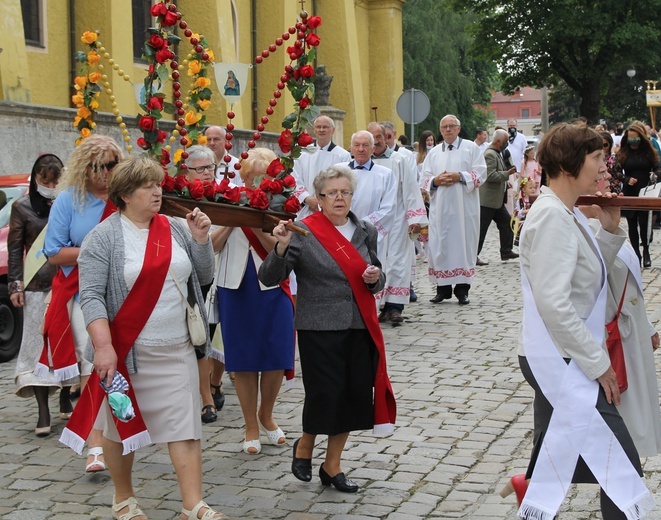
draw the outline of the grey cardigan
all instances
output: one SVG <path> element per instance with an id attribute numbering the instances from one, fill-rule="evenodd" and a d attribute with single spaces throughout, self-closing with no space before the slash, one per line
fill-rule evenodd
<path id="1" fill-rule="evenodd" d="M 342 270 L 320 243 L 312 234 L 306 237 L 294 234 L 283 258 L 276 255 L 275 250 L 271 251 L 260 267 L 258 277 L 264 285 L 273 286 L 286 278 L 293 269 L 296 274 L 298 287 L 295 325 L 297 330 L 315 330 L 319 331 L 342 330 L 365 327 L 350 286 Z M 377 230 L 373 225 L 357 218 L 353 213 L 349 213 L 349 217 L 356 226 L 351 242 L 366 262 L 382 268 L 376 255 L 377 241 Z M 386 275 L 381 271 L 379 281 L 375 284 L 367 286 L 373 294 L 384 288 Z M 304 220 L 295 224 L 308 230 Z"/>
<path id="2" fill-rule="evenodd" d="M 86 326 L 98 319 L 113 320 L 129 293 L 124 277 L 125 253 L 120 213 L 116 212 L 94 228 L 83 240 L 78 260 L 80 279 L 80 300 Z M 199 244 L 193 240 L 191 234 L 175 219 L 169 218 L 173 238 L 187 252 L 193 267 L 188 287 L 193 288 L 194 302 L 189 294 L 189 300 L 198 304 L 204 320 L 208 321 L 200 285 L 211 284 L 214 268 L 214 255 L 210 239 L 206 244 Z M 130 374 L 137 372 L 135 352 L 132 347 L 125 361 Z M 95 354 L 89 341 L 85 356 L 91 360 Z M 210 353 L 210 344 L 207 330 L 207 339 L 205 347 L 205 354 Z"/>

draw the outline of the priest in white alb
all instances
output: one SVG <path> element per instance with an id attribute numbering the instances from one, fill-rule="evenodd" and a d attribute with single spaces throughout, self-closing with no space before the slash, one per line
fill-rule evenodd
<path id="1" fill-rule="evenodd" d="M 423 164 L 420 186 L 430 194 L 428 257 L 428 270 L 431 281 L 437 285 L 437 294 L 430 301 L 435 304 L 452 297 L 453 290 L 460 304 L 470 304 L 468 295 L 475 271 L 479 235 L 480 219 L 479 186 L 486 180 L 486 164 L 479 147 L 471 141 L 459 138 L 462 123 L 453 115 L 447 115 L 441 120 L 440 129 L 444 141 L 429 152 Z"/>
<path id="2" fill-rule="evenodd" d="M 335 124 L 331 118 L 321 114 L 314 121 L 313 127 L 316 138 L 316 142 L 312 145 L 303 149 L 299 158 L 295 161 L 292 174 L 298 183 L 294 194 L 299 200 L 302 207 L 298 215 L 299 220 L 318 210 L 318 200 L 314 194 L 313 182 L 319 172 L 333 165 L 350 161 L 351 157 L 348 151 L 334 143 L 332 139 L 335 129 Z"/>
<path id="3" fill-rule="evenodd" d="M 368 130 L 374 138 L 373 160 L 378 165 L 385 166 L 393 171 L 397 188 L 396 200 L 394 211 L 393 225 L 387 239 L 386 262 L 384 268 L 386 275 L 386 283 L 381 300 L 383 307 L 379 315 L 379 321 L 384 322 L 389 321 L 395 327 L 403 322 L 402 314 L 405 304 L 409 302 L 412 273 L 412 267 L 415 263 L 415 255 L 414 244 L 408 233 L 419 233 L 421 226 L 428 223 L 427 214 L 416 179 L 416 173 L 411 162 L 401 153 L 387 147 L 385 136 L 387 129 L 380 123 L 373 122 L 368 125 Z"/>
<path id="4" fill-rule="evenodd" d="M 372 161 L 374 142 L 372 134 L 362 129 L 351 136 L 351 153 L 354 159 L 348 163 L 340 163 L 350 167 L 356 174 L 358 178 L 358 184 L 351 202 L 351 210 L 358 218 L 371 222 L 378 230 L 378 249 L 377 254 L 385 273 L 386 249 L 386 239 L 393 225 L 394 219 L 394 209 L 396 202 L 397 188 L 393 171 L 387 168 L 376 164 Z"/>

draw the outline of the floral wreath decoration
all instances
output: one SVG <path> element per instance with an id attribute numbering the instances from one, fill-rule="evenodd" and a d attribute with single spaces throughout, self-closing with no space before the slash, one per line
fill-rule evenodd
<path id="1" fill-rule="evenodd" d="M 151 15 L 157 19 L 157 26 L 149 29 L 150 36 L 144 47 L 144 57 L 149 62 L 148 73 L 144 81 L 145 101 L 139 106 L 145 113 L 137 116 L 138 125 L 143 135 L 137 142 L 138 146 L 160 162 L 164 168 L 170 163 L 170 145 L 165 145 L 166 132 L 158 129 L 158 122 L 163 116 L 163 112 L 178 115 L 176 125 L 169 140 L 173 144 L 178 137 L 183 148 L 174 153 L 173 162 L 179 164 L 179 171 L 187 169 L 182 163 L 188 156 L 186 148 L 195 142 L 204 145 L 205 139 L 202 133 L 206 118 L 202 113 L 209 108 L 211 96 L 209 66 L 215 60 L 204 36 L 193 33 L 171 0 L 162 0 L 151 7 Z M 301 11 L 299 21 L 254 59 L 259 64 L 293 35 L 297 35 L 294 44 L 286 49 L 292 62 L 286 65 L 264 115 L 248 143 L 249 150 L 255 147 L 286 86 L 295 100 L 295 110 L 282 121 L 283 129 L 277 142 L 282 154 L 269 165 L 265 174 L 255 179 L 256 188 L 231 187 L 229 179 L 234 177 L 234 173 L 226 171 L 220 184 L 187 180 L 184 172 L 173 177 L 166 173 L 163 183 L 164 192 L 181 197 L 294 213 L 300 210 L 300 203 L 293 193 L 297 184 L 291 173 L 295 160 L 300 156 L 302 148 L 313 143 L 313 138 L 304 130 L 319 114 L 319 109 L 314 104 L 314 68 L 312 64 L 321 38 L 314 32 L 321 24 L 321 18 Z M 94 131 L 94 119 L 100 93 L 104 89 L 110 99 L 113 112 L 120 127 L 126 143 L 130 142 L 129 133 L 119 111 L 102 65 L 97 65 L 99 72 L 92 70 L 102 55 L 124 81 L 130 81 L 129 76 L 122 71 L 98 40 L 99 31 L 85 31 L 81 40 L 91 48 L 87 53 L 79 51 L 75 59 L 84 64 L 75 82 L 76 94 L 71 98 L 79 109 L 74 124 L 82 134 L 77 144 Z M 193 47 L 183 64 L 188 66 L 188 75 L 192 76 L 192 85 L 185 100 L 181 100 L 181 91 L 179 66 L 169 46 L 182 41 L 172 30 L 178 24 Z M 228 153 L 232 148 L 234 111 L 229 110 L 226 128 L 226 149 Z M 161 91 L 163 85 L 168 79 L 172 79 L 173 103 L 166 102 Z M 248 153 L 244 151 L 234 169 L 239 170 Z M 172 71 L 170 76 L 166 64 L 169 60 Z M 224 159 L 229 163 L 231 159 L 227 154 Z M 133 148 L 129 145 L 125 148 L 130 152 Z M 104 81 L 102 89 L 98 82 Z"/>
<path id="2" fill-rule="evenodd" d="M 196 181 L 190 182 L 182 175 L 172 176 L 166 175 L 163 182 L 163 192 L 180 197 L 246 206 L 258 209 L 297 213 L 300 209 L 300 202 L 293 194 L 297 183 L 291 174 L 295 159 L 299 158 L 303 148 L 314 142 L 305 129 L 320 113 L 314 102 L 314 83 L 315 71 L 313 65 L 320 39 L 315 32 L 323 20 L 317 16 L 309 17 L 307 12 L 301 11 L 300 20 L 259 55 L 255 59 L 255 64 L 260 64 L 295 34 L 297 40 L 285 50 L 292 61 L 286 65 L 264 115 L 248 143 L 248 148 L 253 149 L 269 121 L 285 87 L 289 90 L 295 102 L 295 108 L 282 122 L 283 131 L 277 141 L 282 155 L 270 163 L 265 173 L 254 180 L 255 188 L 233 187 L 228 180 L 234 177 L 234 173 L 226 171 L 221 183 Z M 227 114 L 226 137 L 225 147 L 228 153 L 233 147 L 234 113 L 231 109 Z M 240 170 L 242 161 L 248 158 L 248 151 L 243 151 L 234 169 Z M 223 159 L 229 164 L 232 158 L 227 154 Z"/>

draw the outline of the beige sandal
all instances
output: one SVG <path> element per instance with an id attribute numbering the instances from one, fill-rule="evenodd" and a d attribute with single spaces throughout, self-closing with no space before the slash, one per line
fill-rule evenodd
<path id="1" fill-rule="evenodd" d="M 189 511 L 182 507 L 182 513 L 186 518 L 186 520 L 215 520 L 224 518 L 228 518 L 220 512 L 217 512 L 210 508 L 204 501 L 200 501 L 193 509 Z M 204 508 L 208 510 L 200 517 L 197 516 L 199 511 Z"/>
<path id="2" fill-rule="evenodd" d="M 130 497 L 123 501 L 118 504 L 115 503 L 115 499 L 113 496 L 113 503 L 112 508 L 113 514 L 113 518 L 117 520 L 131 520 L 137 517 L 142 516 L 146 518 L 146 516 L 139 506 L 135 497 Z M 119 511 L 127 507 L 128 507 L 128 511 L 120 515 Z"/>

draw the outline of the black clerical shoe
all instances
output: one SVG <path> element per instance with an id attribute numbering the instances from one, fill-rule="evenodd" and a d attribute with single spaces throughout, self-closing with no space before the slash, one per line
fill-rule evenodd
<path id="1" fill-rule="evenodd" d="M 650 268 L 652 265 L 649 249 L 645 248 L 643 252 L 643 267 L 648 268 Z"/>
<path id="2" fill-rule="evenodd" d="M 330 486 L 331 484 L 339 491 L 349 493 L 357 492 L 359 486 L 354 482 L 349 479 L 347 479 L 344 473 L 339 473 L 332 478 L 324 469 L 322 464 L 319 470 L 319 474 L 321 481 L 324 486 Z"/>
<path id="3" fill-rule="evenodd" d="M 479 266 L 484 266 L 489 265 L 489 262 L 487 261 L 482 261 L 478 256 L 476 260 L 476 265 Z"/>
<path id="4" fill-rule="evenodd" d="M 463 295 L 457 295 L 459 305 L 466 305 L 470 303 L 470 301 L 468 297 L 469 296 L 465 294 Z"/>
<path id="5" fill-rule="evenodd" d="M 452 297 L 452 292 L 448 293 L 443 290 L 441 290 L 441 287 L 437 286 L 437 291 L 436 296 L 429 300 L 432 303 L 440 303 L 444 300 L 449 299 Z"/>
<path id="6" fill-rule="evenodd" d="M 501 260 L 504 261 L 512 259 L 516 259 L 519 258 L 519 254 L 518 254 L 511 251 L 506 253 L 501 254 Z"/>
<path id="7" fill-rule="evenodd" d="M 401 312 L 395 309 L 390 312 L 389 319 L 393 326 L 399 326 L 404 320 L 404 319 L 401 314 Z"/>
<path id="8" fill-rule="evenodd" d="M 300 440 L 301 439 L 297 439 L 294 443 L 293 448 L 293 455 L 291 469 L 293 475 L 298 479 L 305 482 L 310 482 L 312 478 L 312 470 L 311 459 L 297 458 L 296 455 L 297 447 Z"/>
<path id="9" fill-rule="evenodd" d="M 388 321 L 390 312 L 384 309 L 382 310 L 381 310 L 378 316 L 378 320 L 380 323 L 384 323 Z"/>

